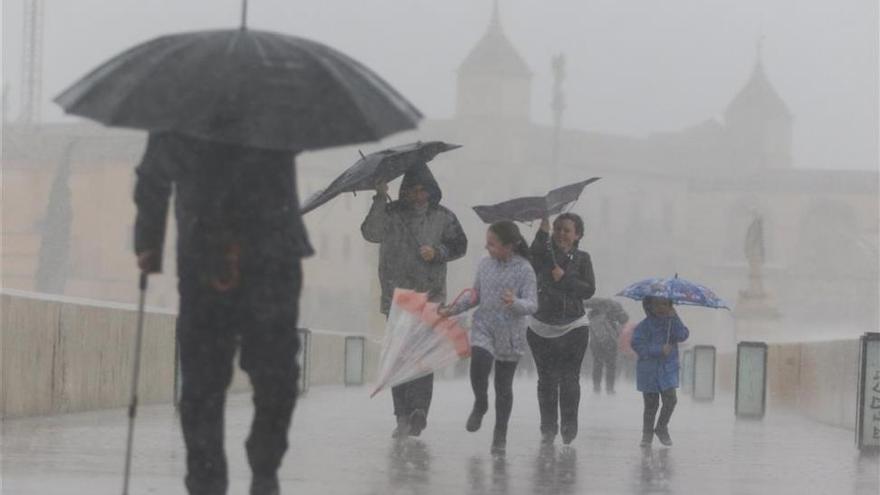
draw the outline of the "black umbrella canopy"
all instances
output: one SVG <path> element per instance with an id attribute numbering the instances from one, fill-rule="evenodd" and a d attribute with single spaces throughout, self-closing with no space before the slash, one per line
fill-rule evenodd
<path id="1" fill-rule="evenodd" d="M 199 138 L 259 148 L 297 151 L 310 150 L 377 140 L 396 132 L 415 128 L 422 116 L 418 109 L 372 71 L 357 61 L 325 45 L 301 38 L 276 33 L 246 29 L 234 29 L 183 33 L 163 36 L 136 46 L 107 61 L 59 95 L 55 100 L 68 113 L 89 118 L 110 126 L 126 127 L 155 131 L 173 131 Z"/>
<path id="2" fill-rule="evenodd" d="M 569 205 L 577 200 L 586 186 L 600 179 L 599 176 L 551 190 L 545 196 L 537 197 L 523 197 L 510 200 L 493 205 L 473 206 L 474 211 L 486 223 L 508 220 L 522 222 L 528 222 L 541 219 L 544 217 L 560 213 Z"/>
<path id="3" fill-rule="evenodd" d="M 340 194 L 347 192 L 366 191 L 374 189 L 378 182 L 389 182 L 404 174 L 408 168 L 418 163 L 426 163 L 430 161 L 440 153 L 460 148 L 460 145 L 436 141 L 425 142 L 419 141 L 386 149 L 364 156 L 353 165 L 347 169 L 326 188 L 317 192 L 302 206 L 301 211 L 304 214 L 317 208 Z"/>

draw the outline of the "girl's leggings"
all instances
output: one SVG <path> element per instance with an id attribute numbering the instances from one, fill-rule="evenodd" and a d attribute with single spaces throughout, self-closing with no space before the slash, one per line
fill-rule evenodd
<path id="1" fill-rule="evenodd" d="M 676 389 L 672 388 L 658 393 L 643 392 L 644 403 L 643 432 L 652 432 L 656 429 L 661 430 L 666 429 L 673 411 L 677 402 Z M 662 407 L 655 426 L 654 421 L 658 408 L 661 396 L 662 398 Z"/>
<path id="2" fill-rule="evenodd" d="M 474 346 L 471 351 L 470 377 L 475 399 L 474 409 L 481 413 L 485 413 L 488 409 L 488 378 L 494 363 L 495 369 L 494 383 L 495 391 L 495 404 L 496 416 L 495 431 L 506 432 L 509 419 L 512 408 L 513 398 L 512 383 L 516 368 L 517 362 L 495 360 L 492 354 L 483 348 Z"/>

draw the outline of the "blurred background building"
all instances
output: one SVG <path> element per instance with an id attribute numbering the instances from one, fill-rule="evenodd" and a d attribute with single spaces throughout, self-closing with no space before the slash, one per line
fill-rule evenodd
<path id="1" fill-rule="evenodd" d="M 430 164 L 444 191 L 444 203 L 458 215 L 470 240 L 467 258 L 450 264 L 449 295 L 469 285 L 483 248 L 485 227 L 469 207 L 498 202 L 518 195 L 541 195 L 553 187 L 595 176 L 603 179 L 589 186 L 572 210 L 584 217 L 588 229 L 581 245 L 592 254 L 600 296 L 610 296 L 629 282 L 651 276 L 670 276 L 675 273 L 710 286 L 735 307 L 750 286 L 750 268 L 745 249 L 748 227 L 757 218 L 762 219 L 760 278 L 775 316 L 753 314 L 744 306 L 733 312 L 694 310 L 686 316 L 697 340 L 723 346 L 756 329 L 762 340 L 857 334 L 878 329 L 878 170 L 805 169 L 792 161 L 792 141 L 798 122 L 772 83 L 773 68 L 764 65 L 759 46 L 752 69 L 720 118 L 708 118 L 682 130 L 640 138 L 565 128 L 563 97 L 558 93 L 553 102 L 557 125 L 538 125 L 530 119 L 532 74 L 552 67 L 529 67 L 516 49 L 515 34 L 505 32 L 496 8 L 486 29 L 463 59 L 457 73 L 457 101 L 452 119 L 426 119 L 417 131 L 363 146 L 364 153 L 413 140 L 445 140 L 465 147 L 440 156 Z M 136 300 L 136 274 L 132 246 L 134 169 L 145 146 L 145 133 L 104 128 L 88 123 L 42 123 L 37 117 L 40 98 L 39 2 L 34 2 L 25 45 L 25 95 L 20 115 L 14 120 L 4 102 L 2 193 L 2 287 L 124 302 Z M 371 193 L 340 197 L 305 216 L 317 255 L 307 262 L 302 304 L 302 326 L 380 334 L 382 322 L 378 314 L 377 247 L 362 240 L 359 227 L 369 207 Z M 298 159 L 301 200 L 323 187 L 359 157 L 357 147 L 302 154 Z M 152 281 L 147 303 L 168 308 L 177 306 L 173 235 L 167 237 L 165 273 Z M 562 87 L 562 58 L 552 64 Z M 626 303 L 634 318 L 642 317 L 638 305 Z M 745 324 L 751 317 L 770 324 L 751 327 Z M 522 229 L 530 241 L 537 224 Z"/>

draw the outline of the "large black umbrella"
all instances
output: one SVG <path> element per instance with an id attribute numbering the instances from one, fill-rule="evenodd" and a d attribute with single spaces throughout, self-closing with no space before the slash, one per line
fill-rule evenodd
<path id="1" fill-rule="evenodd" d="M 561 212 L 569 205 L 578 199 L 585 186 L 600 179 L 598 176 L 589 179 L 551 190 L 545 196 L 537 197 L 523 197 L 510 200 L 493 205 L 472 207 L 484 223 L 492 223 L 505 220 L 524 222 L 534 221 Z"/>
<path id="2" fill-rule="evenodd" d="M 409 167 L 417 163 L 425 163 L 433 159 L 437 154 L 459 148 L 462 146 L 438 141 L 423 142 L 419 141 L 390 148 L 364 156 L 340 175 L 326 188 L 319 191 L 309 198 L 300 210 L 304 214 L 322 205 L 338 195 L 347 192 L 365 191 L 374 189 L 377 182 L 388 182 L 404 174 Z"/>
<path id="3" fill-rule="evenodd" d="M 422 114 L 392 87 L 361 63 L 323 44 L 292 36 L 243 28 L 239 29 L 193 32 L 163 36 L 136 46 L 112 58 L 74 84 L 55 99 L 68 113 L 90 118 L 107 125 L 158 131 L 174 131 L 198 138 L 261 148 L 299 151 L 377 140 L 396 132 L 414 128 Z"/>

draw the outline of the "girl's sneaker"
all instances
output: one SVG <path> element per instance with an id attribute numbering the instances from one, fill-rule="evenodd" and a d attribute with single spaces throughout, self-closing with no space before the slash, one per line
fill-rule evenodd
<path id="1" fill-rule="evenodd" d="M 506 432 L 501 432 L 496 430 L 493 434 L 493 438 L 492 445 L 490 450 L 491 454 L 496 455 L 504 455 L 506 451 Z"/>
<path id="2" fill-rule="evenodd" d="M 479 430 L 481 426 L 482 419 L 485 413 L 486 412 L 479 412 L 475 407 L 471 412 L 467 420 L 466 425 L 466 430 L 469 432 L 475 432 Z"/>

